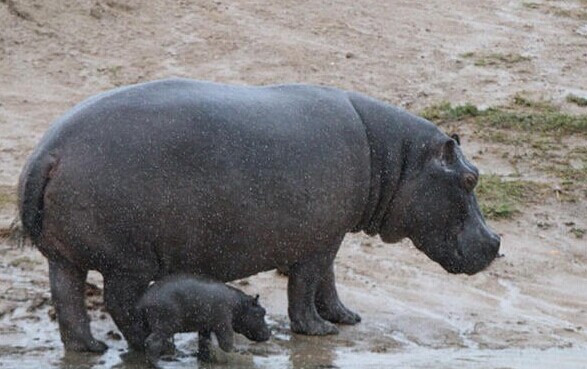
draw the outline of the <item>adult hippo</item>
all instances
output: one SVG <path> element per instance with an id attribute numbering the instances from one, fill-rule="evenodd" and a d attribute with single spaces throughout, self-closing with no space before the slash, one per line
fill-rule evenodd
<path id="1" fill-rule="evenodd" d="M 104 277 L 105 305 L 132 348 L 142 349 L 146 333 L 133 308 L 151 281 L 172 273 L 194 273 L 227 282 L 281 266 L 288 266 L 288 311 L 293 332 L 314 335 L 334 334 L 338 329 L 331 323 L 356 324 L 361 318 L 341 304 L 335 286 L 333 262 L 345 233 L 361 231 L 380 236 L 386 242 L 396 242 L 406 237 L 449 272 L 473 274 L 485 268 L 496 257 L 501 239 L 485 225 L 473 192 L 479 171 L 465 159 L 457 143 L 428 121 L 377 100 L 356 93 L 308 85 L 282 85 L 262 87 L 235 86 L 182 79 L 171 79 L 119 88 L 85 100 L 54 123 L 30 157 L 21 174 L 19 188 L 20 216 L 25 232 L 48 260 L 52 296 L 57 312 L 61 336 L 67 350 L 102 352 L 107 346 L 92 337 L 83 297 L 87 271 L 97 269 Z"/>

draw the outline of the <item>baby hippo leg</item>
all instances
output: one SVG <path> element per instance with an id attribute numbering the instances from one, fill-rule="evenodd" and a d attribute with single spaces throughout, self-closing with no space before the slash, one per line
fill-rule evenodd
<path id="1" fill-rule="evenodd" d="M 145 341 L 145 354 L 148 361 L 154 368 L 159 368 L 157 363 L 162 354 L 168 353 L 169 348 L 169 344 L 171 341 L 172 334 L 158 332 L 154 332 L 149 335 Z"/>
<path id="2" fill-rule="evenodd" d="M 212 361 L 212 354 L 210 349 L 211 347 L 211 330 L 202 330 L 198 332 L 198 347 L 197 358 L 204 362 L 208 362 Z"/>
<path id="3" fill-rule="evenodd" d="M 234 332 L 232 327 L 232 323 L 228 320 L 220 324 L 215 328 L 214 332 L 216 335 L 219 345 L 222 350 L 226 352 L 230 352 L 234 351 Z"/>

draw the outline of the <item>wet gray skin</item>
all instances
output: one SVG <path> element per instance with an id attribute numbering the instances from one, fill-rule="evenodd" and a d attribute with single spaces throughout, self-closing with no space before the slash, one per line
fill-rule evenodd
<path id="1" fill-rule="evenodd" d="M 271 333 L 265 321 L 266 310 L 258 303 L 258 296 L 252 297 L 235 288 L 227 286 L 222 283 L 199 277 L 187 275 L 173 275 L 162 278 L 149 287 L 137 304 L 137 314 L 143 321 L 149 334 L 145 344 L 146 355 L 151 365 L 156 367 L 160 356 L 173 348 L 172 340 L 175 333 L 190 332 L 198 332 L 198 357 L 205 361 L 211 360 L 210 353 L 211 334 L 214 333 L 222 350 L 229 352 L 234 350 L 234 332 L 241 333 L 249 339 L 258 342 L 268 341 Z"/>
<path id="2" fill-rule="evenodd" d="M 473 193 L 478 171 L 466 161 L 455 141 L 429 122 L 380 101 L 359 94 L 331 88 L 303 85 L 248 87 L 175 79 L 124 87 L 89 98 L 58 119 L 41 140 L 24 167 L 19 184 L 19 208 L 24 229 L 49 262 L 52 298 L 56 307 L 62 340 L 67 350 L 102 352 L 107 346 L 92 337 L 84 304 L 83 286 L 88 270 L 98 270 L 104 277 L 106 307 L 132 349 L 142 349 L 148 331 L 133 309 L 150 282 L 173 273 L 194 273 L 226 282 L 285 265 L 289 270 L 288 295 L 291 330 L 313 336 L 338 333 L 334 323 L 357 324 L 361 317 L 344 306 L 336 292 L 333 262 L 345 233 L 363 231 L 391 243 L 407 237 L 432 259 L 452 273 L 478 273 L 496 257 L 500 239 L 485 225 Z"/>

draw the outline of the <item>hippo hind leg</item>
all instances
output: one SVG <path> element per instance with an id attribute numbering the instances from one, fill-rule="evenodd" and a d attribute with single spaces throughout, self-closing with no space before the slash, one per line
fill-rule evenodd
<path id="1" fill-rule="evenodd" d="M 172 342 L 173 333 L 165 331 L 154 331 L 145 339 L 145 353 L 147 360 L 152 367 L 159 368 L 157 363 L 160 357 L 163 355 L 169 354 L 170 345 L 174 346 Z"/>
<path id="2" fill-rule="evenodd" d="M 204 362 L 210 362 L 213 360 L 211 348 L 211 330 L 200 330 L 198 333 L 198 350 L 196 355 L 198 359 Z"/>
<path id="3" fill-rule="evenodd" d="M 104 273 L 104 296 L 107 309 L 117 326 L 121 331 L 127 342 L 130 348 L 136 351 L 143 351 L 145 348 L 145 340 L 149 333 L 148 327 L 144 319 L 140 317 L 135 306 L 137 302 L 147 288 L 149 283 L 152 279 L 150 275 L 144 272 L 131 273 L 117 269 L 116 271 Z"/>
<path id="4" fill-rule="evenodd" d="M 328 270 L 319 283 L 316 293 L 316 307 L 319 315 L 323 318 L 333 323 L 347 324 L 352 325 L 359 323 L 361 321 L 361 317 L 357 314 L 346 308 L 339 298 L 336 290 L 334 270 L 333 264 L 331 264 Z"/>
<path id="5" fill-rule="evenodd" d="M 67 351 L 81 351 L 101 353 L 107 349 L 107 345 L 93 338 L 90 329 L 90 323 L 85 304 L 85 285 L 87 274 L 87 270 L 82 270 L 65 261 L 59 261 L 49 260 L 49 274 L 52 298 L 56 311 L 60 330 L 61 338 Z"/>

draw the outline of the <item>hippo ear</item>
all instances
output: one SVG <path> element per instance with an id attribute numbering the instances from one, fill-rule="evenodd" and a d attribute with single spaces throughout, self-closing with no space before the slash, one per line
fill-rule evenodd
<path id="1" fill-rule="evenodd" d="M 449 136 L 460 146 L 461 144 L 459 135 L 456 133 L 454 133 Z"/>
<path id="2" fill-rule="evenodd" d="M 259 304 L 259 295 L 258 293 L 255 297 L 254 302 L 255 304 Z"/>
<path id="3" fill-rule="evenodd" d="M 448 140 L 443 144 L 441 156 L 442 161 L 447 164 L 452 164 L 456 162 L 457 158 L 456 148 L 457 142 L 453 139 L 449 139 L 451 140 Z"/>

